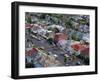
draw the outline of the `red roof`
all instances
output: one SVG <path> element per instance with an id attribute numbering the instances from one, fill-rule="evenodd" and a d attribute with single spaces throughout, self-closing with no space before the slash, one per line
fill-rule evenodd
<path id="1" fill-rule="evenodd" d="M 89 54 L 89 47 L 86 48 L 82 50 L 81 49 L 81 54 Z"/>
<path id="2" fill-rule="evenodd" d="M 72 47 L 72 48 L 77 51 L 81 49 L 81 45 L 79 44 L 75 44 L 70 46 Z"/>
<path id="3" fill-rule="evenodd" d="M 32 28 L 34 26 L 31 24 L 25 24 L 25 28 Z"/>
<path id="4" fill-rule="evenodd" d="M 78 44 L 74 44 L 70 46 L 76 51 L 79 51 L 80 50 L 82 54 L 89 54 L 89 46 L 86 47 L 85 45 Z"/>
<path id="5" fill-rule="evenodd" d="M 67 35 L 66 35 L 62 33 L 56 33 L 54 37 L 54 40 L 59 41 L 60 40 L 64 40 L 62 39 L 66 40 L 67 39 Z"/>
<path id="6" fill-rule="evenodd" d="M 26 55 L 30 56 L 34 53 L 32 52 L 36 52 L 39 51 L 35 48 L 33 48 L 33 49 L 25 52 Z"/>

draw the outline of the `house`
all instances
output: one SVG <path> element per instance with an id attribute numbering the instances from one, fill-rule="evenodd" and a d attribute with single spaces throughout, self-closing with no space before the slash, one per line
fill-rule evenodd
<path id="1" fill-rule="evenodd" d="M 84 57 L 89 57 L 89 45 L 82 44 L 78 43 L 80 44 L 74 44 L 70 46 L 77 52 L 80 52 L 79 56 L 80 55 L 82 55 Z"/>
<path id="2" fill-rule="evenodd" d="M 64 50 L 66 47 L 67 39 L 67 35 L 62 33 L 56 33 L 54 36 L 54 41 L 56 45 L 63 48 Z"/>
<path id="3" fill-rule="evenodd" d="M 37 52 L 39 51 L 35 48 L 33 48 L 30 50 L 25 52 L 25 55 L 28 56 L 32 56 L 32 54 Z"/>
<path id="4" fill-rule="evenodd" d="M 52 28 L 52 29 L 56 28 L 60 30 L 58 31 L 63 31 L 65 28 L 63 26 L 57 25 L 52 25 L 48 26 L 48 28 Z"/>
<path id="5" fill-rule="evenodd" d="M 58 41 L 63 40 L 67 40 L 67 35 L 62 33 L 56 33 L 54 36 L 54 40 L 58 42 Z"/>
<path id="6" fill-rule="evenodd" d="M 32 28 L 33 26 L 33 24 L 31 24 L 27 23 L 26 25 L 25 23 L 25 28 Z"/>

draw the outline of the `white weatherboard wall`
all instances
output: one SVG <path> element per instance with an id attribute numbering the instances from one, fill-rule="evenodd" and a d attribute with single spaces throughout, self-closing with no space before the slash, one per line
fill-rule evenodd
<path id="1" fill-rule="evenodd" d="M 11 5 L 9 4 L 15 0 L 1 0 L 0 3 L 0 81 L 12 81 L 14 80 L 10 78 L 10 72 L 11 66 L 10 68 L 11 62 L 10 64 L 11 60 Z M 33 2 L 49 3 L 64 4 L 79 5 L 94 6 L 98 6 L 98 14 L 100 14 L 100 0 L 22 0 L 20 1 Z M 90 75 L 74 76 L 59 77 L 47 78 L 31 79 L 26 79 L 26 81 L 34 81 L 32 80 L 37 81 L 80 81 L 78 80 L 83 81 L 100 81 L 100 74 L 96 75 Z M 100 51 L 98 51 L 98 58 L 100 58 Z M 98 23 L 98 27 L 98 31 L 100 30 L 99 25 L 100 27 L 100 23 Z M 100 16 L 98 16 L 98 22 L 100 21 Z M 97 44 L 99 45 L 98 48 L 100 48 L 100 43 Z M 100 67 L 100 63 L 97 64 L 99 64 L 98 67 L 99 69 Z M 100 41 L 100 37 L 98 39 L 98 41 Z M 98 62 L 100 62 L 100 59 L 98 59 Z M 100 34 L 100 32 L 98 32 L 98 35 Z M 100 73 L 100 70 L 99 71 Z"/>

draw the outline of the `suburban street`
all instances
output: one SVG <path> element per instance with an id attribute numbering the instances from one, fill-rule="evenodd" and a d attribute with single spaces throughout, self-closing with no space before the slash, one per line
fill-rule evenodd
<path id="1" fill-rule="evenodd" d="M 56 15 L 44 14 L 46 15 L 41 14 L 27 13 L 26 17 L 25 32 L 25 54 L 26 68 L 43 67 L 49 67 L 66 66 L 74 66 L 85 65 L 89 65 L 89 28 L 88 23 L 89 17 L 87 16 L 80 16 L 60 15 Z M 63 21 L 62 23 L 61 20 L 64 16 L 67 23 L 67 24 Z M 69 16 L 69 20 L 66 20 L 67 17 L 68 18 Z M 84 18 L 83 19 L 83 20 L 80 19 Z M 78 21 L 81 20 L 81 22 Z"/>

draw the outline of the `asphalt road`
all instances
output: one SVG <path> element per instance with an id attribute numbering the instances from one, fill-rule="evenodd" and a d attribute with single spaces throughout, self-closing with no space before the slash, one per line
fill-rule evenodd
<path id="1" fill-rule="evenodd" d="M 57 47 L 58 46 L 53 46 L 49 44 L 46 40 L 47 39 L 42 38 L 44 37 L 38 36 L 37 37 L 37 38 L 32 37 L 30 38 L 33 44 L 37 46 L 38 47 L 44 47 L 44 51 L 48 54 L 50 52 L 52 54 L 57 56 L 56 59 L 60 61 L 60 62 L 63 66 L 67 65 L 65 66 L 75 66 L 77 61 L 81 62 L 80 63 L 80 65 L 83 65 L 83 62 L 79 59 L 78 58 L 74 61 L 73 61 L 70 59 L 69 58 L 65 64 L 64 60 L 64 56 L 65 52 Z M 36 58 L 36 54 L 35 55 L 34 53 L 33 58 Z M 72 56 L 68 57 L 71 58 L 71 57 Z M 40 39 L 40 40 L 39 41 L 39 39 Z"/>

